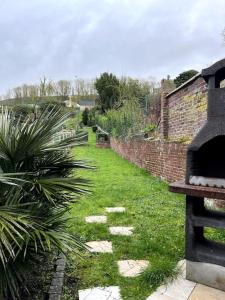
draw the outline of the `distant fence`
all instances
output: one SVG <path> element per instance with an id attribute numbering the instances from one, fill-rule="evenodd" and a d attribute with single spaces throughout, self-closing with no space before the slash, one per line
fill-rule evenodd
<path id="1" fill-rule="evenodd" d="M 74 130 L 63 129 L 53 136 L 53 142 L 59 142 L 65 140 L 65 139 L 75 137 L 77 142 L 77 143 L 82 142 L 87 142 L 88 140 L 88 132 L 84 132 L 73 129 Z"/>
<path id="2" fill-rule="evenodd" d="M 67 138 L 74 137 L 76 136 L 77 132 L 76 130 L 66 130 L 64 129 L 60 131 L 56 134 L 55 134 L 53 138 L 54 142 L 58 142 L 63 140 Z"/>

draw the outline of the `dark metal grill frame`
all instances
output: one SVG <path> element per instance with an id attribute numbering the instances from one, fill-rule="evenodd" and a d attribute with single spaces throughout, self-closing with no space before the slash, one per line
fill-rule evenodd
<path id="1" fill-rule="evenodd" d="M 171 184 L 169 188 L 171 192 L 186 194 L 186 244 L 185 251 L 186 259 L 191 261 L 211 263 L 223 266 L 225 267 L 225 244 L 207 240 L 204 235 L 204 228 L 209 227 L 225 229 L 225 213 L 207 210 L 204 204 L 204 198 L 220 199 L 225 201 L 225 188 L 218 188 L 189 185 L 189 179 L 191 175 L 220 178 L 225 178 L 225 88 L 220 88 L 220 82 L 225 79 L 225 58 L 210 67 L 202 70 L 202 76 L 206 81 L 208 85 L 208 101 L 207 120 L 205 124 L 194 139 L 188 148 L 187 155 L 187 166 L 185 183 L 180 182 Z"/>

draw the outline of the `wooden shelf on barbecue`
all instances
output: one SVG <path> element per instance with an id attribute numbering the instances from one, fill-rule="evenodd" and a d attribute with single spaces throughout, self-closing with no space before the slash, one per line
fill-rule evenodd
<path id="1" fill-rule="evenodd" d="M 188 196 L 203 197 L 207 198 L 216 199 L 225 200 L 225 189 L 223 188 L 209 187 L 186 184 L 184 182 L 178 181 L 180 182 L 176 182 L 169 185 L 169 191 L 172 192 L 176 193 L 190 195 Z"/>

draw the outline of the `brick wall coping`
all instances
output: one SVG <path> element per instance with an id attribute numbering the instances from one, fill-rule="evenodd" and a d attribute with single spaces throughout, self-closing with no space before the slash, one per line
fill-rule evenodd
<path id="1" fill-rule="evenodd" d="M 170 97 L 170 96 L 183 88 L 187 86 L 197 79 L 203 76 L 200 74 L 202 73 L 198 73 L 192 77 L 181 85 L 172 91 L 168 94 L 167 93 L 166 98 Z"/>

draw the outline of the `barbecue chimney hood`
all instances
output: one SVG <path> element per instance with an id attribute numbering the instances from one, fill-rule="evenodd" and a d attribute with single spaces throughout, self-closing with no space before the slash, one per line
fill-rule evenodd
<path id="1" fill-rule="evenodd" d="M 208 84 L 208 103 L 207 120 L 205 124 L 189 146 L 187 154 L 187 161 L 186 184 L 190 184 L 215 187 L 225 188 L 225 88 L 221 88 L 221 84 L 225 78 L 225 58 L 210 67 L 202 70 L 202 76 Z"/>
<path id="2" fill-rule="evenodd" d="M 186 198 L 185 250 L 186 266 L 186 278 L 190 280 L 210 286 L 225 291 L 225 244 L 220 242 L 208 239 L 205 235 L 205 228 L 208 227 L 221 229 L 225 230 L 225 212 L 218 212 L 205 208 L 204 201 L 205 198 L 218 199 L 225 201 L 225 88 L 222 87 L 225 77 L 225 59 L 214 64 L 210 67 L 202 70 L 202 76 L 208 84 L 208 102 L 207 121 L 189 146 L 187 152 L 187 158 L 186 177 L 185 182 L 178 182 L 170 184 L 169 190 L 176 193 L 185 194 Z"/>

